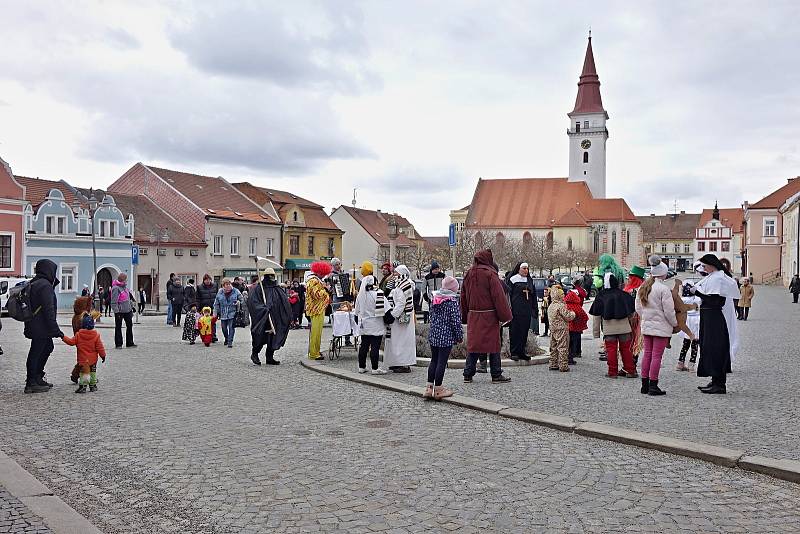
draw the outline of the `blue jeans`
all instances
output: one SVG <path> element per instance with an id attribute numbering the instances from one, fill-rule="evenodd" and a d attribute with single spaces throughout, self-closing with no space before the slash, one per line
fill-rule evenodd
<path id="1" fill-rule="evenodd" d="M 483 354 L 477 353 L 469 353 L 465 362 L 464 372 L 463 373 L 464 377 L 472 377 L 476 372 L 476 365 L 478 358 Z M 489 363 L 491 376 L 494 378 L 500 377 L 502 373 L 500 353 L 491 353 L 489 356 Z"/>
<path id="2" fill-rule="evenodd" d="M 168 301 L 166 320 L 166 324 L 168 325 L 172 325 L 173 323 L 173 310 L 172 301 Z"/>
<path id="3" fill-rule="evenodd" d="M 222 332 L 224 337 L 224 341 L 226 345 L 232 345 L 234 340 L 235 330 L 235 319 L 223 319 L 221 322 L 222 328 Z"/>

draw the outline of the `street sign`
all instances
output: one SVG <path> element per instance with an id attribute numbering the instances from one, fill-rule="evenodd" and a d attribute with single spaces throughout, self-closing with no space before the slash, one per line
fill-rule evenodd
<path id="1" fill-rule="evenodd" d="M 456 244 L 456 231 L 455 229 L 456 227 L 454 223 L 449 224 L 449 233 L 448 238 L 450 247 L 454 247 Z"/>
<path id="2" fill-rule="evenodd" d="M 139 263 L 139 246 L 137 245 L 132 245 L 131 254 L 132 252 L 132 259 L 131 261 L 132 265 L 138 265 Z"/>

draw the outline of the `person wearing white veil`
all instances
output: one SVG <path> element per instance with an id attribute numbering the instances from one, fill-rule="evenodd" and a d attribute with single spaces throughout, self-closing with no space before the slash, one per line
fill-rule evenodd
<path id="1" fill-rule="evenodd" d="M 410 270 L 404 265 L 398 265 L 394 270 L 396 277 L 387 296 L 387 310 L 383 317 L 386 327 L 384 358 L 384 365 L 396 373 L 406 373 L 411 372 L 410 366 L 416 365 L 416 347 L 413 293 L 414 286 L 410 278 Z"/>
<path id="2" fill-rule="evenodd" d="M 731 364 L 738 349 L 738 340 L 737 323 L 733 300 L 741 297 L 737 283 L 716 255 L 706 253 L 699 261 L 696 270 L 707 275 L 689 290 L 701 299 L 700 312 L 700 357 L 696 375 L 703 377 L 712 377 L 709 385 L 697 387 L 704 393 L 711 394 L 726 394 L 726 374 L 731 372 Z"/>

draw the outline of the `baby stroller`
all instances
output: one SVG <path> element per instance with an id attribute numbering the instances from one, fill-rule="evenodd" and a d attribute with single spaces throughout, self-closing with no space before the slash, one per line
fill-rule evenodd
<path id="1" fill-rule="evenodd" d="M 343 347 L 352 348 L 357 354 L 359 343 L 359 326 L 356 320 L 355 315 L 349 306 L 349 303 L 340 303 L 344 305 L 338 307 L 332 314 L 333 334 L 330 344 L 329 352 L 328 356 L 330 360 L 339 359 Z M 353 342 L 352 347 L 345 346 L 345 338 L 352 335 Z"/>

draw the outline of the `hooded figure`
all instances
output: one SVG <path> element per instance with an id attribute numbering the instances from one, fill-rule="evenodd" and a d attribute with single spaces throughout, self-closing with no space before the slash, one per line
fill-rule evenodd
<path id="1" fill-rule="evenodd" d="M 562 289 L 558 286 L 551 287 L 550 295 L 552 302 L 548 309 L 548 314 L 551 336 L 549 366 L 550 370 L 559 370 L 562 372 L 569 372 L 569 323 L 576 318 L 575 313 L 569 310 L 564 303 L 564 294 Z"/>
<path id="2" fill-rule="evenodd" d="M 533 319 L 538 316 L 538 303 L 532 277 L 530 276 L 527 263 L 518 263 L 513 270 L 506 274 L 505 284 L 508 293 L 513 317 L 510 327 L 510 351 L 512 360 L 530 360 L 530 356 L 526 355 L 526 348 L 528 335 Z"/>
<path id="3" fill-rule="evenodd" d="M 39 259 L 34 268 L 35 275 L 30 284 L 29 289 L 30 303 L 34 313 L 34 318 L 24 323 L 24 336 L 32 341 L 26 363 L 27 376 L 25 389 L 25 393 L 38 393 L 48 391 L 52 385 L 44 380 L 46 364 L 54 348 L 52 338 L 62 338 L 63 334 L 56 321 L 57 300 L 55 289 L 60 282 L 56 277 L 57 265 L 49 259 Z"/>
<path id="4" fill-rule="evenodd" d="M 384 354 L 384 364 L 391 370 L 395 372 L 410 372 L 410 366 L 416 365 L 416 347 L 413 293 L 414 284 L 410 279 L 410 272 L 405 265 L 400 265 L 394 269 L 396 277 L 394 286 L 387 298 L 387 309 L 385 313 L 386 335 Z"/>
<path id="5" fill-rule="evenodd" d="M 703 377 L 712 377 L 712 382 L 700 390 L 705 393 L 722 394 L 726 393 L 726 374 L 731 372 L 731 365 L 738 348 L 738 338 L 736 314 L 734 309 L 733 300 L 741 297 L 737 284 L 725 267 L 714 254 L 706 254 L 699 260 L 702 265 L 702 271 L 709 273 L 689 290 L 701 299 L 700 312 L 700 357 L 696 375 Z"/>
<path id="6" fill-rule="evenodd" d="M 503 377 L 500 361 L 501 340 L 500 333 L 501 325 L 512 320 L 513 315 L 501 281 L 496 270 L 491 250 L 485 249 L 475 254 L 473 266 L 468 270 L 463 281 L 460 302 L 462 323 L 467 325 L 467 343 L 468 357 L 464 370 L 465 381 L 471 382 L 479 355 L 488 353 L 491 368 L 492 380 L 496 382 L 507 382 L 511 378 Z"/>
<path id="7" fill-rule="evenodd" d="M 635 334 L 631 319 L 635 317 L 635 301 L 633 296 L 619 287 L 619 282 L 614 274 L 608 273 L 604 276 L 604 286 L 598 293 L 588 313 L 595 317 L 593 325 L 593 333 L 595 338 L 600 338 L 602 328 L 604 345 L 607 354 L 608 376 L 612 378 L 622 374 L 618 369 L 618 353 L 622 358 L 624 375 L 634 378 L 637 376 L 632 349 Z"/>
<path id="8" fill-rule="evenodd" d="M 280 363 L 274 359 L 274 353 L 285 344 L 292 320 L 292 310 L 286 293 L 278 286 L 274 269 L 266 268 L 260 283 L 256 284 L 249 296 L 247 303 L 251 319 L 250 325 L 252 341 L 252 348 L 251 359 L 255 365 L 261 365 L 259 355 L 262 348 L 266 345 L 266 364 L 271 365 L 276 365 Z"/>

